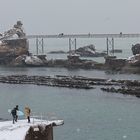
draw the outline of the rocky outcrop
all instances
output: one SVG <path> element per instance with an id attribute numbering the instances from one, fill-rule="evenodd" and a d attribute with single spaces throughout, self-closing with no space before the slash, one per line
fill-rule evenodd
<path id="1" fill-rule="evenodd" d="M 130 87 L 124 87 L 126 88 L 122 87 L 118 88 L 112 87 L 107 87 L 105 88 L 106 87 L 100 89 L 107 92 L 118 93 L 120 93 L 126 95 L 132 95 L 140 98 L 140 88 L 136 87 L 135 88 L 133 87 L 134 88 Z"/>
<path id="2" fill-rule="evenodd" d="M 132 95 L 140 98 L 140 81 L 136 80 L 118 80 L 118 82 L 122 85 L 115 87 L 116 86 L 108 87 L 104 87 L 100 89 L 107 92 L 117 93 L 120 93 L 126 95 Z"/>
<path id="3" fill-rule="evenodd" d="M 135 54 L 137 55 L 134 55 L 128 58 L 127 60 L 128 64 L 130 64 L 132 66 L 139 66 L 140 68 L 140 54 Z"/>
<path id="4" fill-rule="evenodd" d="M 30 124 L 30 128 L 27 130 L 24 140 L 53 140 L 53 127 L 63 125 L 64 123 L 64 121 L 63 120 L 59 120 L 49 121 L 46 123 L 43 119 L 42 122 L 41 122 L 37 124 L 36 125 L 36 121 L 35 124 Z"/>
<path id="5" fill-rule="evenodd" d="M 126 59 L 117 59 L 116 56 L 106 56 L 105 59 L 105 66 L 110 69 L 113 70 L 121 70 L 126 64 Z"/>
<path id="6" fill-rule="evenodd" d="M 51 124 L 49 125 L 35 125 L 31 126 L 27 132 L 24 140 L 53 140 L 53 125 Z"/>
<path id="7" fill-rule="evenodd" d="M 32 84 L 41 86 L 52 86 L 69 88 L 86 89 L 88 89 L 87 90 L 96 88 L 96 86 L 100 87 L 100 89 L 106 92 L 122 93 L 123 94 L 128 95 L 132 95 L 138 97 L 140 97 L 140 81 L 138 80 L 120 80 L 97 78 L 92 78 L 80 76 L 67 76 L 63 75 L 49 76 L 39 76 L 33 75 L 35 76 L 21 75 L 10 75 L 8 76 L 0 76 L 0 83 L 17 84 Z"/>
<path id="8" fill-rule="evenodd" d="M 0 76 L 0 83 L 18 84 L 31 84 L 47 86 L 65 87 L 70 88 L 74 88 L 89 89 L 93 88 L 90 84 L 86 82 L 88 80 L 82 80 L 82 79 L 77 77 L 61 76 L 58 75 L 54 77 L 48 76 L 35 76 L 19 75 L 12 75 L 10 76 Z"/>
<path id="9" fill-rule="evenodd" d="M 13 57 L 11 56 L 16 57 L 24 54 L 28 54 L 29 53 L 28 51 L 29 47 L 27 39 L 11 39 L 7 40 L 3 40 L 1 44 L 0 45 L 0 55 L 1 59 L 3 57 L 11 57 L 9 56 Z"/>
<path id="10" fill-rule="evenodd" d="M 29 53 L 29 44 L 27 38 L 26 40 L 26 35 L 23 30 L 22 27 L 22 23 L 19 21 L 17 21 L 17 25 L 16 23 L 13 28 L 3 33 L 1 37 L 0 38 L 0 64 L 8 64 L 12 62 L 10 61 L 12 61 L 17 57 L 21 55 L 28 55 Z"/>
<path id="11" fill-rule="evenodd" d="M 133 55 L 140 54 L 140 44 L 134 44 L 136 45 L 132 45 L 132 51 Z"/>
<path id="12" fill-rule="evenodd" d="M 78 48 L 77 50 L 76 48 L 76 53 L 80 55 L 81 56 L 90 56 L 88 57 L 96 55 L 95 54 L 95 47 L 92 43 L 91 45 L 86 46 Z"/>
<path id="13" fill-rule="evenodd" d="M 60 51 L 53 51 L 47 52 L 50 54 L 64 54 L 68 53 L 62 50 L 58 50 Z"/>
<path id="14" fill-rule="evenodd" d="M 123 93 L 121 94 L 132 95 L 139 97 L 140 97 L 140 81 L 138 80 L 118 80 L 110 79 L 92 78 L 80 76 L 67 76 L 63 75 L 49 76 L 39 76 L 17 75 L 10 75 L 8 76 L 0 76 L 0 83 L 17 84 L 32 84 L 41 86 L 52 86 L 69 88 L 86 89 L 93 89 L 97 86 L 101 88 L 101 90 L 108 92 Z"/>
<path id="15" fill-rule="evenodd" d="M 102 52 L 104 53 L 101 53 L 97 52 L 94 45 L 92 44 L 90 45 L 89 45 L 82 47 L 79 48 L 74 51 L 73 52 L 80 55 L 82 57 L 102 57 L 106 55 L 106 53 Z"/>
<path id="16" fill-rule="evenodd" d="M 10 65 L 15 66 L 24 66 L 37 67 L 41 66 L 48 67 L 57 67 L 74 68 L 91 69 L 98 67 L 98 68 L 102 66 L 99 66 L 97 62 L 90 60 L 82 60 L 78 57 L 80 56 L 72 55 L 68 56 L 68 59 L 53 59 L 47 60 L 47 59 L 46 55 L 21 55 L 17 57 L 15 57 L 17 58 L 13 60 Z"/>
<path id="17" fill-rule="evenodd" d="M 30 66 L 35 67 L 44 66 L 47 61 L 45 58 L 44 54 L 42 58 L 39 54 L 39 56 L 35 55 L 21 55 L 17 57 L 11 62 L 12 67 L 13 66 Z"/>
<path id="18" fill-rule="evenodd" d="M 120 49 L 114 49 L 109 51 L 111 52 L 109 53 L 122 53 L 122 50 Z"/>
<path id="19" fill-rule="evenodd" d="M 44 65 L 43 62 L 39 57 L 35 56 L 26 56 L 25 60 L 25 64 L 29 66 L 40 66 Z"/>

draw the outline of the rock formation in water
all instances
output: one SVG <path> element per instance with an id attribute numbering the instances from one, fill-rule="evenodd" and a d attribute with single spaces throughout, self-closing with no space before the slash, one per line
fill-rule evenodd
<path id="1" fill-rule="evenodd" d="M 101 90 L 108 92 L 122 93 L 123 94 L 129 95 L 133 95 L 137 97 L 140 97 L 140 81 L 138 80 L 120 80 L 110 79 L 96 78 L 92 78 L 80 76 L 69 76 L 63 75 L 49 76 L 39 76 L 17 75 L 11 75 L 7 76 L 0 76 L 0 83 L 17 84 L 32 84 L 41 86 L 63 87 L 68 88 L 87 89 L 93 89 L 97 86 L 101 88 Z"/>
<path id="2" fill-rule="evenodd" d="M 134 44 L 136 45 L 132 45 L 132 51 L 133 55 L 140 54 L 140 44 Z"/>
<path id="3" fill-rule="evenodd" d="M 133 56 L 130 56 L 127 60 L 128 64 L 130 64 L 132 66 L 140 67 L 140 44 L 134 44 L 136 45 L 132 45 L 131 51 L 132 49 Z"/>
<path id="4" fill-rule="evenodd" d="M 29 53 L 29 45 L 28 41 L 26 37 L 26 35 L 23 30 L 21 21 L 17 21 L 17 22 L 13 27 L 13 28 L 7 31 L 2 34 L 1 33 L 0 42 L 0 64 L 8 64 L 12 62 L 15 58 L 21 55 L 28 55 Z"/>
<path id="5" fill-rule="evenodd" d="M 102 57 L 106 55 L 106 53 L 102 53 L 101 51 L 101 53 L 96 51 L 95 46 L 92 44 L 88 45 L 83 47 L 81 47 L 77 49 L 72 51 L 72 53 L 74 53 L 78 54 L 83 57 Z"/>
<path id="6" fill-rule="evenodd" d="M 140 67 L 140 54 L 135 54 L 137 55 L 134 55 L 128 58 L 128 61 L 127 59 L 128 64 L 132 65 L 130 66 L 135 66 Z"/>

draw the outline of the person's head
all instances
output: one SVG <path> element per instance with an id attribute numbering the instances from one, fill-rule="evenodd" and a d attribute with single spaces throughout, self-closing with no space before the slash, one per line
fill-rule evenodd
<path id="1" fill-rule="evenodd" d="M 16 108 L 18 108 L 18 105 L 16 105 Z"/>

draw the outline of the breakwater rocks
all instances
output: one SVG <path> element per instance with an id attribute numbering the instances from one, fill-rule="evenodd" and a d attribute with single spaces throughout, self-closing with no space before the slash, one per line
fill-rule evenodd
<path id="1" fill-rule="evenodd" d="M 19 75 L 12 75 L 8 76 L 0 76 L 0 83 L 17 84 L 32 84 L 36 85 L 51 86 L 62 87 L 75 88 L 88 89 L 92 89 L 91 85 L 87 82 L 84 80 L 80 80 L 81 78 L 72 77 L 68 76 L 61 76 L 57 75 L 53 77 L 49 76 L 35 76 Z"/>
<path id="2" fill-rule="evenodd" d="M 35 76 L 21 75 L 14 75 L 2 76 L 1 74 L 0 79 L 0 83 L 17 84 L 32 84 L 41 86 L 47 86 L 64 87 L 68 88 L 87 89 L 92 89 L 96 88 L 96 86 L 100 87 L 100 89 L 106 92 L 111 92 L 120 93 L 128 95 L 135 95 L 136 97 L 140 97 L 140 81 L 138 80 L 119 80 L 107 79 L 95 78 L 91 78 L 80 76 L 67 76 L 63 75 L 47 76 L 39 76 L 33 75 Z"/>
<path id="3" fill-rule="evenodd" d="M 122 83 L 120 86 L 104 87 L 100 89 L 107 92 L 117 93 L 121 93 L 125 95 L 133 95 L 140 98 L 140 81 L 136 80 L 120 80 L 117 82 Z"/>
<path id="4" fill-rule="evenodd" d="M 122 87 L 121 88 L 109 87 L 111 88 L 108 87 L 106 88 L 101 88 L 101 90 L 108 92 L 117 93 L 121 93 L 125 95 L 133 95 L 140 98 L 140 88 L 136 87 L 135 88 L 129 87 L 124 87 L 126 88 Z"/>
<path id="5" fill-rule="evenodd" d="M 139 75 L 140 71 L 140 67 L 133 64 L 133 66 L 129 64 L 127 60 L 125 59 L 118 59 L 114 56 L 106 56 L 105 59 L 105 63 L 100 63 L 93 60 L 81 59 L 80 60 L 79 55 L 73 54 L 74 55 L 69 55 L 68 54 L 67 59 L 47 59 L 46 55 L 22 55 L 16 58 L 14 62 L 13 60 L 8 66 L 25 67 L 52 67 L 72 69 L 93 69 L 104 70 L 108 72 L 126 73 L 132 73 L 136 74 L 137 72 Z"/>

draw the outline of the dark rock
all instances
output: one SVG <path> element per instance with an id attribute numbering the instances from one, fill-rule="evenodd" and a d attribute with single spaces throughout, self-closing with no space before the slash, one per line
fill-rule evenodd
<path id="1" fill-rule="evenodd" d="M 108 88 L 110 87 L 104 88 L 106 87 L 100 89 L 107 92 L 117 93 L 121 93 L 125 95 L 132 95 L 138 97 L 140 97 L 140 88 L 138 87 L 128 87 L 130 88 L 126 87 L 125 88 L 123 87 L 118 88 L 112 87 Z"/>
<path id="2" fill-rule="evenodd" d="M 120 49 L 113 49 L 115 50 L 110 50 L 110 53 L 122 53 L 122 50 Z"/>
<path id="3" fill-rule="evenodd" d="M 105 59 L 105 65 L 109 68 L 115 70 L 122 70 L 120 69 L 126 65 L 126 59 L 117 59 L 116 56 L 106 56 Z"/>
<path id="4" fill-rule="evenodd" d="M 140 67 L 140 54 L 135 54 L 137 55 L 134 55 L 130 57 L 127 59 L 127 63 L 131 66 Z"/>
<path id="5" fill-rule="evenodd" d="M 67 52 L 60 50 L 58 51 L 50 51 L 49 54 L 66 54 Z"/>
<path id="6" fill-rule="evenodd" d="M 24 140 L 53 140 L 53 127 L 51 123 L 50 125 L 42 126 L 44 125 L 31 126 L 28 131 L 26 135 Z"/>
<path id="7" fill-rule="evenodd" d="M 106 55 L 106 54 L 107 53 L 101 52 L 102 53 L 96 52 L 95 47 L 92 43 L 91 45 L 86 45 L 88 46 L 81 47 L 71 52 L 78 54 L 82 57 L 102 57 Z"/>
<path id="8" fill-rule="evenodd" d="M 0 64 L 10 64 L 11 62 L 12 61 L 17 57 L 21 55 L 28 55 L 29 53 L 29 44 L 25 34 L 22 29 L 22 25 L 21 21 L 17 21 L 17 25 L 16 23 L 13 28 L 5 32 L 4 32 L 2 37 L 0 37 L 1 42 L 0 45 Z M 15 37 L 16 34 L 17 36 L 18 37 L 13 39 L 13 35 Z"/>
<path id="9" fill-rule="evenodd" d="M 94 89 L 96 85 L 97 86 L 105 86 L 100 89 L 107 92 L 120 93 L 127 95 L 133 95 L 139 97 L 140 97 L 140 81 L 138 80 L 119 80 L 107 79 L 95 78 L 91 78 L 80 76 L 67 76 L 63 75 L 49 76 L 37 76 L 19 75 L 11 75 L 7 76 L 0 76 L 0 83 L 17 84 L 32 84 L 40 86 L 49 86 L 64 87 L 68 88 L 87 89 Z"/>
<path id="10" fill-rule="evenodd" d="M 132 51 L 133 55 L 140 54 L 140 44 L 134 44 L 136 45 L 132 45 Z"/>

